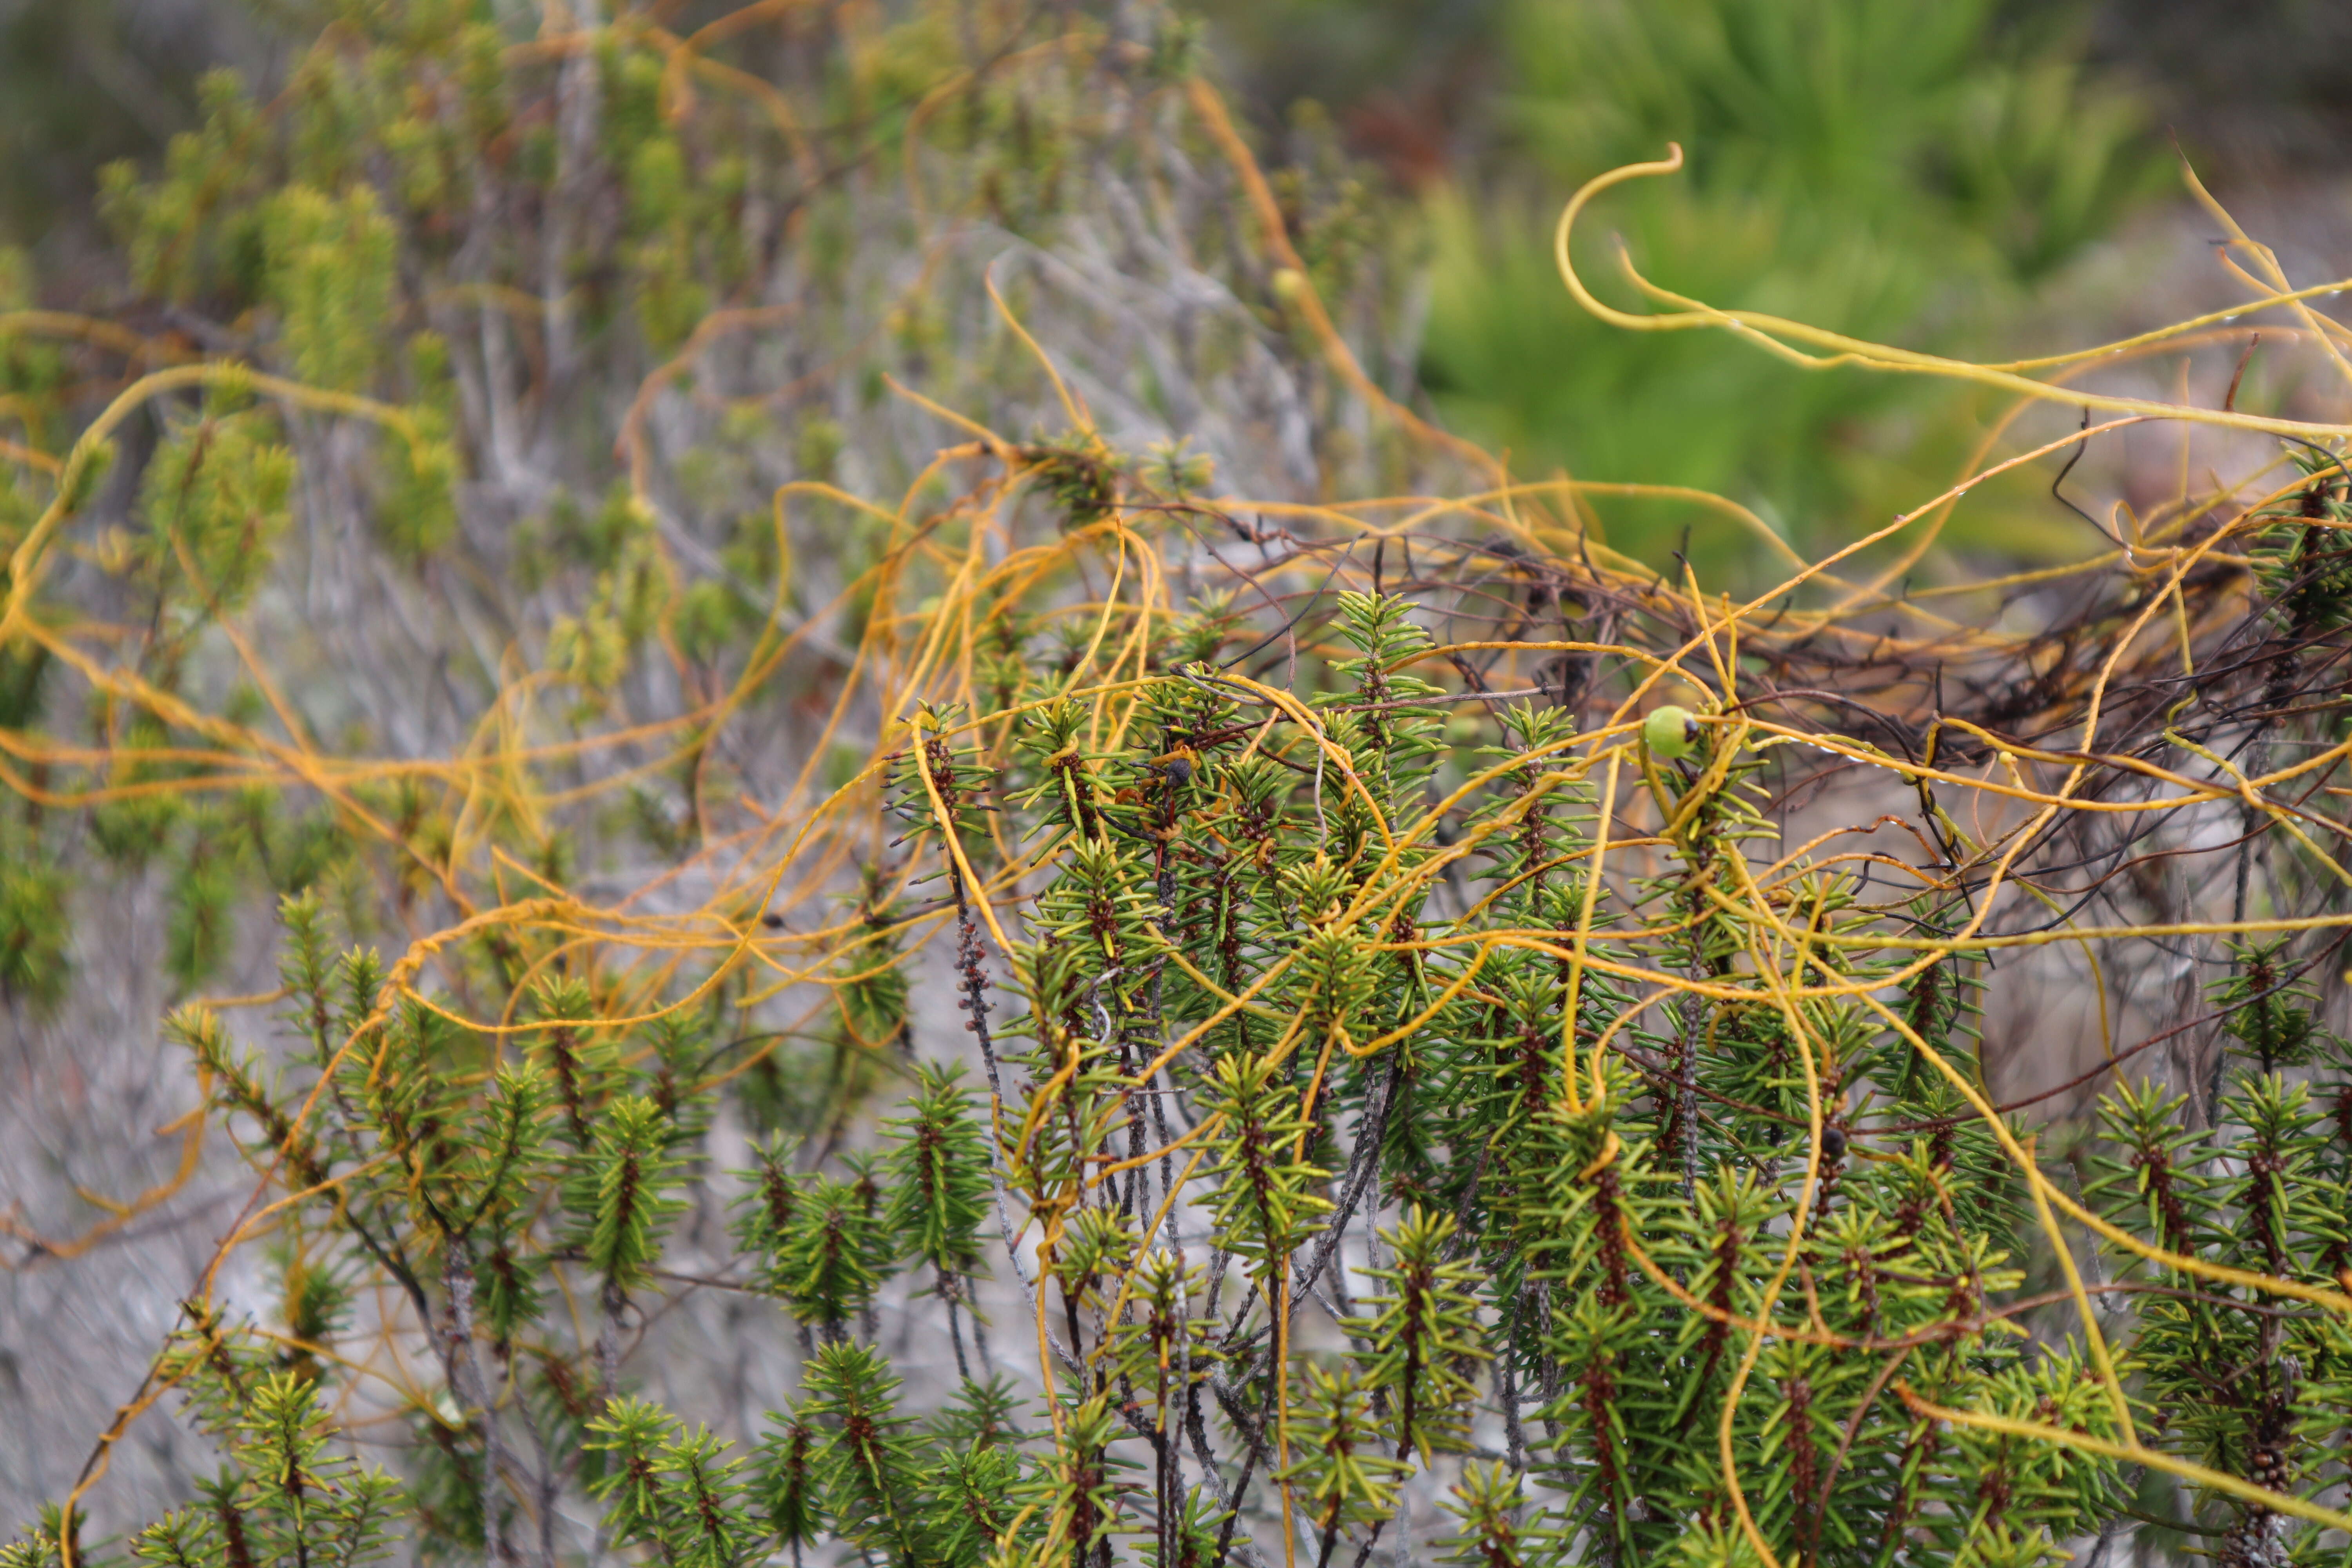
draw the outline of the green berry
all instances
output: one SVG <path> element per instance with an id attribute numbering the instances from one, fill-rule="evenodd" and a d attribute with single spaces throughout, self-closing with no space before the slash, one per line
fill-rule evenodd
<path id="1" fill-rule="evenodd" d="M 1694 715 L 1686 709 L 1673 704 L 1654 709 L 1645 719 L 1643 729 L 1643 743 L 1654 756 L 1669 761 L 1685 757 L 1694 750 L 1699 737 L 1699 728 Z"/>

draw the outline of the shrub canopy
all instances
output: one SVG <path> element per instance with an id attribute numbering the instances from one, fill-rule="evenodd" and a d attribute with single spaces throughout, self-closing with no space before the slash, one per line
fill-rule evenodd
<path id="1" fill-rule="evenodd" d="M 1644 318 L 1570 293 L 1622 331 L 1717 330 L 1817 369 L 1939 374 L 2016 400 L 1959 484 L 1810 562 L 1731 502 L 1639 489 L 1752 531 L 1782 580 L 1745 601 L 1611 551 L 1574 479 L 1533 483 L 1423 420 L 1375 374 L 1400 290 L 1363 192 L 1258 164 L 1166 17 L 1143 31 L 971 6 L 844 10 L 825 35 L 791 6 L 752 6 L 681 36 L 647 13 L 522 32 L 421 0 L 342 14 L 268 100 L 216 82 L 205 128 L 108 184 L 135 304 L 4 312 L 0 983 L 15 1016 L 64 1018 L 136 965 L 165 977 L 191 1108 L 179 1180 L 5 1223 L 24 1269 L 78 1268 L 233 1145 L 247 1195 L 120 1412 L 5 1568 L 599 1558 L 723 1568 L 792 1556 L 921 1567 L 1298 1563 L 2032 1563 L 2195 1534 L 2248 1565 L 2342 1553 L 2352 1405 L 2352 1074 L 2341 1023 L 2347 482 L 2343 426 L 2138 396 L 2113 367 L 2254 330 L 2251 314 L 2019 366 L 1951 363 L 1664 295 Z M 2155 419 L 2257 437 L 2282 459 L 2110 522 L 2083 564 L 1984 582 L 1907 580 L 1972 484 Z M 220 1469 L 160 1518 L 110 1513 L 106 1475 L 131 1428 L 173 1414 L 204 1434 Z M 2025 985 L 2095 987 L 2099 1038 L 2021 1089 Z M 2341 374 L 2338 336 L 2249 240 L 2266 342 Z M 166 911 L 154 941 L 110 949 L 103 893 L 146 888 Z M 2084 422 L 2019 437 L 2047 403 Z"/>

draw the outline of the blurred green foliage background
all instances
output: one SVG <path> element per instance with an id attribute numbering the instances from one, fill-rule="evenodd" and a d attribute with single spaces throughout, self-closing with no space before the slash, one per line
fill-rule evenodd
<path id="1" fill-rule="evenodd" d="M 1334 142 L 1413 200 L 1381 209 L 1428 263 L 1417 360 L 1423 391 L 1452 426 L 1507 453 L 1519 474 L 1706 487 L 1742 500 L 1804 550 L 1937 489 L 1963 458 L 1969 424 L 1948 405 L 1961 394 L 1854 375 L 1807 375 L 1714 334 L 1633 335 L 1591 321 L 1565 296 L 1549 258 L 1549 227 L 1565 195 L 1598 171 L 1685 145 L 1686 173 L 1615 193 L 1587 225 L 1579 261 L 1607 299 L 1641 308 L 1616 269 L 1620 239 L 1650 278 L 1680 292 L 1959 356 L 1998 356 L 2070 270 L 2129 232 L 2133 218 L 2178 193 L 2168 139 L 2242 188 L 2330 179 L 2352 153 L 2352 116 L 2338 85 L 2352 69 L 2352 8 L 2283 0 L 2109 0 L 2104 5 L 1995 0 L 1198 0 L 1221 74 L 1238 86 L 1262 134 L 1295 157 Z M 0 239 L 62 252 L 100 251 L 83 195 L 109 159 L 152 156 L 197 116 L 196 74 L 218 63 L 267 81 L 273 38 L 299 29 L 303 0 L 0 0 Z M 1730 525 L 1643 501 L 1597 507 L 1613 542 L 1663 561 L 1691 526 L 1694 548 L 1719 561 L 1757 548 Z M 2032 556 L 2078 543 L 2032 510 L 2024 489 L 1973 506 L 1951 538 L 1957 547 Z M 692 4 L 661 7 L 672 26 L 694 21 Z"/>
<path id="2" fill-rule="evenodd" d="M 1456 420 L 1538 474 L 1562 464 L 1580 478 L 1694 485 L 1747 500 L 1810 554 L 1850 519 L 1888 516 L 1964 456 L 1947 443 L 1967 427 L 1948 417 L 1922 421 L 1938 438 L 1916 440 L 1901 415 L 1951 391 L 1880 377 L 1809 374 L 1715 333 L 1630 333 L 1584 314 L 1563 295 L 1548 244 L 1557 195 L 1601 170 L 1686 146 L 1687 173 L 1624 189 L 1580 236 L 1580 271 L 1624 310 L 1647 309 L 1616 274 L 1617 237 L 1655 282 L 1704 301 L 1770 312 L 1870 339 L 1968 354 L 1995 342 L 2022 299 L 2161 184 L 2137 101 L 2082 70 L 2070 38 L 2046 26 L 2004 31 L 1991 0 L 1601 0 L 1572 6 L 1514 0 L 1500 19 L 1516 80 L 1502 110 L 1515 158 L 1511 182 L 1482 201 L 1451 189 L 1432 202 L 1436 257 L 1426 363 L 1432 386 Z"/>
<path id="3" fill-rule="evenodd" d="M 1577 261 L 1597 293 L 1627 310 L 1644 308 L 1617 271 L 1620 238 L 1648 278 L 1681 293 L 1960 357 L 1996 357 L 2042 331 L 2054 293 L 2081 309 L 2068 277 L 2179 191 L 2171 142 L 2238 193 L 2335 179 L 2352 147 L 2339 81 L 2352 64 L 2352 7 L 2158 0 L 2099 6 L 1966 0 L 1292 0 L 1276 5 L 1207 0 L 1229 55 L 1270 117 L 1306 101 L 1338 118 L 1361 150 L 1422 192 L 1432 273 L 1421 363 L 1424 385 L 1453 426 L 1508 452 L 1520 474 L 1697 486 L 1745 501 L 1804 551 L 1843 539 L 1855 519 L 1881 521 L 1950 480 L 1972 428 L 1958 392 L 1852 374 L 1809 375 L 1717 334 L 1634 335 L 1591 320 L 1564 295 L 1550 256 L 1551 226 L 1564 197 L 1594 174 L 1684 144 L 1689 162 L 1681 176 L 1619 188 L 1584 225 Z M 2053 527 L 2040 483 L 2022 479 L 1978 499 L 1946 538 L 1953 548 L 2028 558 L 2080 548 L 2087 537 Z M 1663 562 L 1689 525 L 1695 549 L 1716 561 L 1757 550 L 1734 526 L 1640 501 L 1597 505 L 1613 542 Z"/>

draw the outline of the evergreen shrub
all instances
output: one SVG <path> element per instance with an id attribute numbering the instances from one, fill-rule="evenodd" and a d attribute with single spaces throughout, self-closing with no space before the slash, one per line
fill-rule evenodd
<path id="1" fill-rule="evenodd" d="M 2155 418 L 2236 431 L 2290 457 L 2109 526 L 2112 548 L 2064 572 L 1897 588 L 1932 533 L 1980 472 L 1743 603 L 1610 552 L 1570 479 L 1528 485 L 1396 401 L 1357 349 L 1387 319 L 1381 255 L 1305 174 L 1269 180 L 1166 17 L 1135 31 L 989 6 L 844 7 L 826 38 L 793 6 L 757 5 L 675 34 L 654 9 L 521 35 L 466 6 L 349 6 L 267 101 L 225 83 L 163 170 L 110 180 L 137 306 L 0 313 L 7 394 L 0 985 L 19 1027 L 149 964 L 172 991 L 161 1032 L 192 1098 L 181 1177 L 79 1215 L 9 1215 L 16 1268 L 77 1268 L 233 1148 L 245 1199 L 89 1458 L 0 1563 L 217 1568 L 415 1561 L 1014 1565 L 2027 1563 L 2200 1550 L 2232 1564 L 2338 1562 L 2352 1546 L 2352 1063 L 2343 1031 L 2346 427 L 2100 390 L 2110 346 L 2024 367 L 1948 363 L 1669 297 L 1626 330 L 1723 329 L 1787 357 L 1938 375 L 2084 414 L 2020 463 Z M 1000 253 L 1083 269 L 1104 233 L 1181 238 L 1140 197 L 1203 211 L 1201 332 L 1050 353 L 988 265 L 860 273 L 982 226 Z M 2116 998 L 2056 1087 L 2018 1089 L 2019 987 L 2059 975 Z M 126 1517 L 105 1483 L 134 1426 L 175 1419 L 219 1467 L 161 1517 Z M 2327 366 L 2333 331 L 2246 241 L 2269 333 Z M 114 891 L 163 904 L 160 948 L 78 942 Z M 765 1409 L 709 1394 L 709 1368 L 756 1360 L 787 1393 Z M 1202 447 L 1127 438 L 1208 386 Z M 1220 488 L 1219 456 L 1259 481 L 1306 454 L 1305 500 Z M 2192 322 L 2118 348 L 2143 356 L 2249 322 Z M 1382 475 L 1450 490 L 1368 501 Z"/>

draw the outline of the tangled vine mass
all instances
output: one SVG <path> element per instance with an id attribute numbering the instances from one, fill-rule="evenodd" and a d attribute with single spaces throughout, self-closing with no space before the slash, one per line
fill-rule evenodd
<path id="1" fill-rule="evenodd" d="M 1952 488 L 1811 562 L 1728 500 L 1511 471 L 1431 423 L 1375 353 L 1410 292 L 1372 195 L 1326 171 L 1262 169 L 1171 19 L 965 6 L 746 7 L 681 36 L 644 13 L 504 30 L 462 5 L 348 5 L 270 100 L 215 81 L 205 127 L 104 193 L 131 279 L 119 309 L 42 310 L 19 268 L 1 318 L 0 982 L 21 1040 L 92 1027 L 89 997 L 155 992 L 182 1100 L 152 1183 L 7 1210 L 8 1268 L 34 1281 L 142 1249 L 225 1148 L 240 1176 L 142 1358 L 124 1365 L 5 1568 L 425 1562 L 1016 1565 L 2032 1563 L 2193 1550 L 2240 1565 L 2342 1561 L 2352 1527 L 2352 1053 L 2343 1036 L 2352 428 L 2133 391 L 2116 377 L 2155 356 L 2252 348 L 2349 380 L 2351 336 L 2215 205 L 2247 302 L 2124 342 L 2012 365 L 1944 362 L 1622 281 L 1644 309 L 1606 304 L 1574 268 L 1570 231 L 1642 165 L 1594 180 L 1560 220 L 1566 295 L 1627 331 L 1724 331 L 1816 374 L 1941 376 L 2002 407 Z M 2060 467 L 2137 426 L 2206 432 L 2240 463 L 2139 508 L 2078 509 Z M 2080 559 L 2000 576 L 1963 573 L 1937 538 L 1970 489 L 2031 472 Z M 1766 566 L 1745 583 L 1609 549 L 1606 505 L 1708 509 L 1748 526 Z M 153 1510 L 109 1478 L 171 1422 L 202 1436 L 203 1473 Z M 146 889 L 153 939 L 107 939 L 108 888 Z M 2035 986 L 2091 997 L 2077 1022 L 2020 1016 Z"/>

